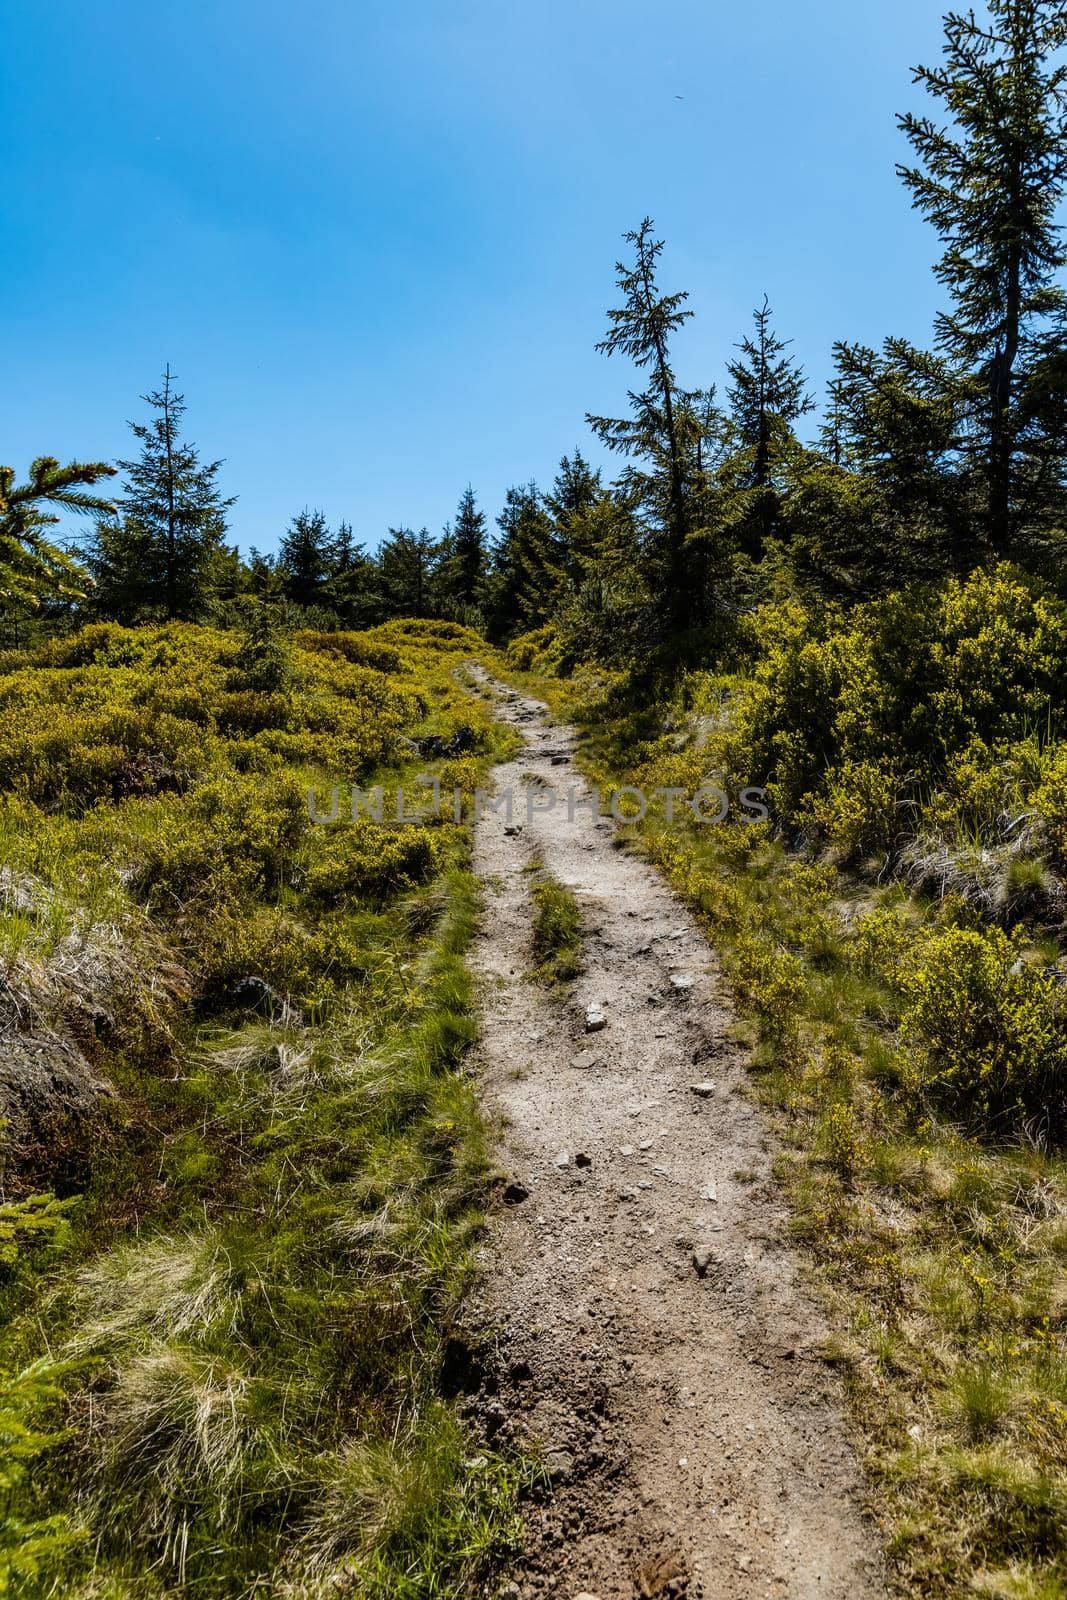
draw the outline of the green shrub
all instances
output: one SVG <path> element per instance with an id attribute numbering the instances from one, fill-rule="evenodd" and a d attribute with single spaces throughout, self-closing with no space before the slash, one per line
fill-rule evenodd
<path id="1" fill-rule="evenodd" d="M 928 801 L 938 790 L 947 790 L 964 820 L 988 823 L 997 813 L 1006 774 L 995 772 L 1000 755 L 1048 730 L 1067 705 L 1063 687 L 1067 659 L 1067 608 L 1013 568 L 1004 566 L 935 587 L 913 587 L 844 612 L 837 608 L 807 609 L 793 602 L 763 607 L 754 620 L 761 651 L 738 707 L 736 725 L 728 744 L 731 766 L 748 782 L 766 781 L 777 813 L 790 825 L 815 817 L 839 842 L 861 848 L 902 829 L 917 832 L 918 814 L 893 820 L 894 797 Z"/>
<path id="2" fill-rule="evenodd" d="M 364 817 L 355 823 L 330 831 L 306 873 L 305 888 L 309 899 L 318 905 L 334 903 L 342 897 L 378 901 L 426 882 L 439 871 L 454 831 L 453 827 L 437 828 L 417 824 L 395 827 L 380 825 Z"/>
<path id="3" fill-rule="evenodd" d="M 907 1005 L 901 1035 L 912 1048 L 912 1083 L 914 1090 L 982 1132 L 1010 1131 L 1031 1119 L 1057 1133 L 1062 1130 L 1067 1102 L 1067 1022 L 1061 990 L 1051 974 L 1021 960 L 1019 943 L 995 926 L 984 930 L 953 928 L 932 934 L 925 943 L 921 958 L 903 978 Z"/>
<path id="4" fill-rule="evenodd" d="M 899 781 L 891 769 L 873 762 L 848 760 L 827 778 L 824 796 L 814 803 L 814 813 L 830 839 L 850 855 L 874 849 L 889 849 L 900 830 Z"/>
<path id="5" fill-rule="evenodd" d="M 412 666 L 395 646 L 373 641 L 363 634 L 348 632 L 323 632 L 311 630 L 299 630 L 293 637 L 294 645 L 303 651 L 369 667 L 379 672 L 393 674 L 410 671 Z"/>
<path id="6" fill-rule="evenodd" d="M 552 624 L 547 624 L 525 633 L 511 641 L 505 652 L 505 661 L 508 667 L 517 671 L 528 671 L 535 670 L 550 671 L 558 667 L 560 658 L 557 628 Z"/>

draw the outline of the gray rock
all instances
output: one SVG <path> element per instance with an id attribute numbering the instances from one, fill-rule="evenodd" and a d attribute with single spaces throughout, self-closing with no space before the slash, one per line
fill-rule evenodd
<path id="1" fill-rule="evenodd" d="M 699 1083 L 695 1083 L 690 1086 L 691 1092 L 701 1098 L 709 1098 L 716 1093 L 717 1084 L 713 1081 L 707 1080 Z"/>
<path id="2" fill-rule="evenodd" d="M 591 1033 L 603 1030 L 607 1025 L 607 1018 L 605 1013 L 598 1008 L 592 1007 L 586 1011 L 585 1026 L 585 1032 Z"/>
<path id="3" fill-rule="evenodd" d="M 545 1452 L 545 1466 L 551 1482 L 568 1482 L 573 1476 L 575 1464 L 574 1458 L 571 1452 L 564 1448 L 551 1448 Z"/>
<path id="4" fill-rule="evenodd" d="M 714 1259 L 711 1251 L 704 1247 L 699 1247 L 693 1251 L 692 1258 L 693 1265 L 698 1277 L 704 1279 Z"/>

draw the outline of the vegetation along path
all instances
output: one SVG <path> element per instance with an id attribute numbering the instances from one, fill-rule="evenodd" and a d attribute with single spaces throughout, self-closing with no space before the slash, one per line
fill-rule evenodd
<path id="1" fill-rule="evenodd" d="M 476 1315 L 500 1330 L 502 1390 L 482 1406 L 539 1441 L 555 1490 L 529 1517 L 526 1559 L 511 1594 L 722 1597 L 879 1595 L 883 1590 L 878 1539 L 862 1510 L 860 1478 L 820 1348 L 825 1329 L 801 1282 L 770 1175 L 771 1150 L 761 1115 L 742 1093 L 744 1063 L 711 953 L 692 919 L 652 869 L 615 846 L 614 826 L 581 810 L 568 821 L 567 790 L 584 791 L 571 759 L 572 735 L 548 724 L 543 709 L 472 668 L 474 678 L 525 740 L 520 756 L 495 770 L 499 793 L 514 792 L 515 814 L 487 812 L 476 834 L 476 869 L 486 887 L 486 912 L 473 960 L 485 990 L 481 1061 L 487 1093 L 501 1115 L 509 1180 Z M 531 925 L 531 879 L 536 875 L 578 901 L 584 967 L 569 989 L 538 983 Z M 556 794 L 555 810 L 542 795 L 528 818 L 526 796 L 531 784 Z"/>

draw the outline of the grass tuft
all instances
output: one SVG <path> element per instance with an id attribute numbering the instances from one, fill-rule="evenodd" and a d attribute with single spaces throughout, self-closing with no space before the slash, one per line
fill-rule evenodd
<path id="1" fill-rule="evenodd" d="M 537 975 L 541 981 L 551 984 L 565 984 L 580 976 L 584 969 L 581 915 L 580 906 L 572 891 L 540 867 L 531 881 L 531 896 L 534 910 L 533 931 L 533 946 Z"/>

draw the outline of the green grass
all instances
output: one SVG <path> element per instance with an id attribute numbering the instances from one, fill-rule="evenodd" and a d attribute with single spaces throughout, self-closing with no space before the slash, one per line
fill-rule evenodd
<path id="1" fill-rule="evenodd" d="M 540 865 L 533 874 L 530 889 L 533 906 L 533 947 L 537 978 L 551 985 L 566 984 L 580 976 L 584 969 L 580 907 L 574 894 Z"/>
<path id="2" fill-rule="evenodd" d="M 0 1384 L 48 1350 L 65 1361 L 59 1398 L 36 1397 L 41 1426 L 25 1456 L 29 1473 L 1 1488 L 0 1567 L 22 1548 L 19 1597 L 224 1600 L 269 1589 L 292 1600 L 349 1592 L 389 1600 L 461 1600 L 514 1545 L 525 1464 L 482 1447 L 445 1393 L 444 1359 L 472 1279 L 492 1171 L 486 1131 L 463 1059 L 476 1030 L 466 953 L 478 916 L 468 825 L 445 821 L 416 831 L 388 822 L 398 786 L 427 771 L 470 792 L 508 743 L 451 678 L 473 637 L 406 625 L 357 640 L 336 635 L 293 645 L 292 691 L 274 701 L 234 699 L 233 640 L 209 630 L 113 630 L 62 646 L 62 660 L 106 654 L 75 669 L 91 710 L 59 716 L 44 810 L 25 791 L 0 797 L 0 866 L 41 886 L 42 908 L 7 917 L 0 960 L 63 1023 L 67 1001 L 54 969 L 105 936 L 122 960 L 75 969 L 92 1000 L 114 979 L 122 1003 L 93 1063 L 114 1087 L 78 1142 L 51 1144 L 21 1183 L 60 1173 L 69 1204 L 59 1238 L 22 1242 L 0 1285 Z M 74 778 L 86 762 L 97 780 L 125 770 L 122 750 L 86 755 L 103 714 L 133 740 L 152 700 L 167 701 L 175 748 L 188 737 L 182 717 L 207 719 L 201 770 L 186 789 L 83 805 Z M 363 749 L 359 781 L 386 789 L 386 822 L 312 827 L 306 817 L 305 788 L 353 776 L 343 763 Z M 56 666 L 45 656 L 7 662 L 18 680 L 0 693 L 50 704 Z M 248 1016 L 233 1008 L 233 984 L 253 973 L 285 996 L 285 1014 Z M 462 726 L 464 756 L 427 760 L 399 739 L 447 741 Z M 12 769 L 37 771 L 34 750 L 9 737 L 3 753 Z M 30 1573 L 30 1527 L 58 1516 Z M 262 724 L 255 734 L 222 724 L 239 716 Z M 184 675 L 202 689 L 177 706 Z M 63 1451 L 48 1447 L 45 1430 L 64 1430 Z M 150 662 L 178 660 L 173 683 Z"/>

